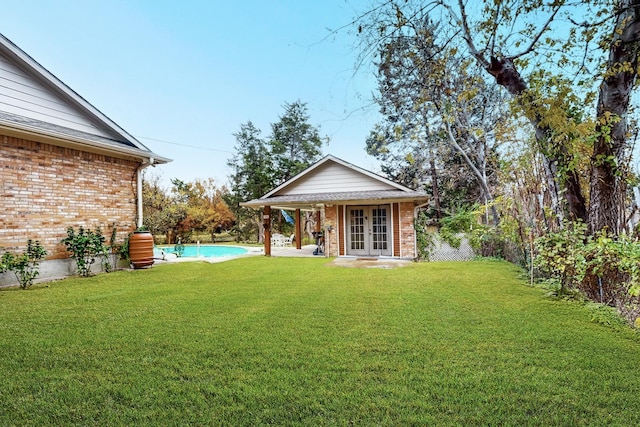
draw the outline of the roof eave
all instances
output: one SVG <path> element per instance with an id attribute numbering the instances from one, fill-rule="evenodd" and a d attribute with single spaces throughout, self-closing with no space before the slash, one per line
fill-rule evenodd
<path id="1" fill-rule="evenodd" d="M 0 33 L 0 50 L 14 58 L 20 65 L 34 72 L 37 77 L 41 82 L 55 90 L 70 102 L 90 114 L 93 120 L 105 126 L 121 138 L 133 144 L 139 149 L 143 151 L 148 150 L 147 147 L 123 129 L 108 117 L 54 75 L 5 36 Z"/>
<path id="2" fill-rule="evenodd" d="M 73 149 L 107 155 L 114 157 L 143 161 L 152 158 L 154 164 L 164 164 L 173 161 L 171 159 L 158 155 L 153 152 L 126 146 L 118 147 L 109 146 L 95 142 L 52 131 L 45 132 L 40 129 L 27 126 L 16 126 L 9 123 L 4 123 L 0 121 L 0 129 L 9 136 L 21 138 L 27 137 L 35 141 Z"/>
<path id="3" fill-rule="evenodd" d="M 246 202 L 241 202 L 240 206 L 252 208 L 261 208 L 267 206 L 278 209 L 295 209 L 312 210 L 320 207 L 336 205 L 359 205 L 386 204 L 402 202 L 407 202 L 420 203 L 429 200 L 429 196 L 423 195 L 408 195 L 405 197 L 369 198 L 354 198 L 336 199 L 328 200 L 324 199 L 297 201 L 288 202 L 268 199 L 256 199 Z"/>

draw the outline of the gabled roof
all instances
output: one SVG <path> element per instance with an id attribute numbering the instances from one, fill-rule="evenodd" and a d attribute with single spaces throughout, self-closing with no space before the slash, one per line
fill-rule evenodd
<path id="1" fill-rule="evenodd" d="M 60 80 L 0 33 L 0 129 L 13 136 L 24 137 L 24 133 L 34 140 L 91 151 L 143 160 L 153 158 L 155 163 L 166 163 L 172 160 L 155 154 Z"/>
<path id="2" fill-rule="evenodd" d="M 347 162 L 332 155 L 328 155 L 319 161 L 292 178 L 257 199 L 241 203 L 242 206 L 253 207 L 271 206 L 275 208 L 294 209 L 292 208 L 312 209 L 320 205 L 341 203 L 354 204 L 378 204 L 389 203 L 393 201 L 425 201 L 429 198 L 425 192 L 416 191 Z"/>

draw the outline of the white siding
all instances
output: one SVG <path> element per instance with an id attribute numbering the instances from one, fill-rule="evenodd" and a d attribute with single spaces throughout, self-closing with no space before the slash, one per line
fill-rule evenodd
<path id="1" fill-rule="evenodd" d="M 328 162 L 297 181 L 281 189 L 276 195 L 287 195 L 306 194 L 329 193 L 363 191 L 393 190 L 397 188 L 383 182 L 337 163 L 332 162 Z"/>
<path id="2" fill-rule="evenodd" d="M 7 112 L 80 131 L 109 138 L 115 137 L 105 129 L 99 127 L 71 105 L 33 77 L 29 75 L 10 61 L 7 57 L 0 55 L 0 111 Z"/>

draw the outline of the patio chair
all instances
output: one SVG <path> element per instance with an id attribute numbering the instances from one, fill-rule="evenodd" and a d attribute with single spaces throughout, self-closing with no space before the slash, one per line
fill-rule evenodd
<path id="1" fill-rule="evenodd" d="M 284 246 L 288 246 L 288 247 L 292 246 L 292 245 L 295 240 L 295 234 L 292 234 L 290 237 L 284 238 Z"/>
<path id="2" fill-rule="evenodd" d="M 276 234 L 278 233 L 271 235 L 271 245 L 273 246 L 280 247 L 284 247 L 285 245 L 285 239 L 283 235 L 281 234 Z"/>

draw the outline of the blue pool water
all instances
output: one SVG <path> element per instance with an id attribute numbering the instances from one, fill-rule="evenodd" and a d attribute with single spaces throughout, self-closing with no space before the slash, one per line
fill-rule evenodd
<path id="1" fill-rule="evenodd" d="M 200 245 L 199 247 L 196 245 L 184 245 L 184 250 L 181 257 L 219 257 L 236 256 L 248 253 L 246 249 L 238 247 L 230 246 Z M 157 248 L 153 251 L 163 251 L 168 254 L 171 253 L 175 253 L 175 246 L 164 247 Z"/>

